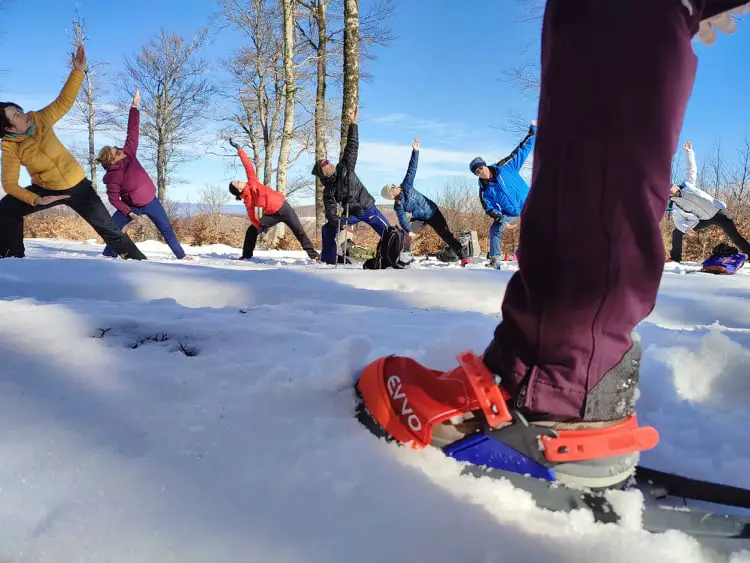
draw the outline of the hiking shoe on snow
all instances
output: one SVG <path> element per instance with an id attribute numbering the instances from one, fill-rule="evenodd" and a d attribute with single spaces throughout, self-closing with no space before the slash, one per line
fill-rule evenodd
<path id="1" fill-rule="evenodd" d="M 490 256 L 489 261 L 486 266 L 490 268 L 497 268 L 500 266 L 501 262 L 500 256 Z"/>

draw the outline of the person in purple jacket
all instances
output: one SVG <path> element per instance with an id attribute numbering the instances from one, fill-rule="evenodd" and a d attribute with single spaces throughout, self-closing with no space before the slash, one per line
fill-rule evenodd
<path id="1" fill-rule="evenodd" d="M 156 196 L 156 188 L 152 180 L 136 157 L 139 137 L 139 115 L 140 93 L 137 89 L 129 113 L 126 142 L 123 147 L 104 146 L 99 152 L 98 159 L 106 171 L 103 181 L 107 187 L 108 200 L 117 209 L 111 218 L 121 230 L 132 221 L 143 221 L 143 216 L 148 217 L 155 225 L 177 258 L 189 260 L 178 240 L 163 206 Z M 116 253 L 107 246 L 102 253 L 106 256 L 117 257 Z"/>

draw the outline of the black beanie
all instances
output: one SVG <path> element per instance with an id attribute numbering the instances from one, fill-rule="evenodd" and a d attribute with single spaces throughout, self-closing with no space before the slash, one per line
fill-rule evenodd
<path id="1" fill-rule="evenodd" d="M 240 194 L 241 194 L 240 190 L 239 190 L 234 186 L 232 182 L 230 182 L 229 185 L 229 190 L 232 195 L 234 195 L 237 200 L 241 200 Z"/>

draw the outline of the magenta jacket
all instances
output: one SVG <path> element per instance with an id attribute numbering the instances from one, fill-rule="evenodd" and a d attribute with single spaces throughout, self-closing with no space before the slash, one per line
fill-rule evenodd
<path id="1" fill-rule="evenodd" d="M 139 112 L 137 108 L 131 107 L 129 113 L 126 141 L 123 150 L 127 156 L 115 164 L 103 165 L 106 171 L 103 180 L 107 187 L 107 193 L 110 203 L 118 210 L 127 216 L 131 207 L 143 207 L 152 201 L 156 194 L 156 188 L 151 178 L 136 157 L 139 137 Z"/>

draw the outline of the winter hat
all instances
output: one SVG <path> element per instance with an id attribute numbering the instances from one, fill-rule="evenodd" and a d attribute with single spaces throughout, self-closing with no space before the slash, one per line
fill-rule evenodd
<path id="1" fill-rule="evenodd" d="M 313 167 L 311 171 L 311 174 L 321 179 L 323 178 L 322 166 L 323 164 L 324 163 L 328 161 L 328 159 L 319 159 L 319 160 L 315 162 Z"/>
<path id="2" fill-rule="evenodd" d="M 230 182 L 229 185 L 229 190 L 232 195 L 234 195 L 237 200 L 241 200 L 240 196 L 241 192 L 239 189 L 234 186 L 232 182 Z"/>
<path id="3" fill-rule="evenodd" d="M 469 166 L 471 172 L 474 174 L 478 168 L 482 167 L 487 165 L 486 161 L 480 157 L 475 157 L 471 162 Z"/>
<path id="4" fill-rule="evenodd" d="M 392 194 L 392 189 L 396 187 L 394 184 L 387 184 L 382 188 L 381 192 L 381 196 L 385 199 L 389 200 L 393 200 L 395 199 L 393 195 Z"/>

